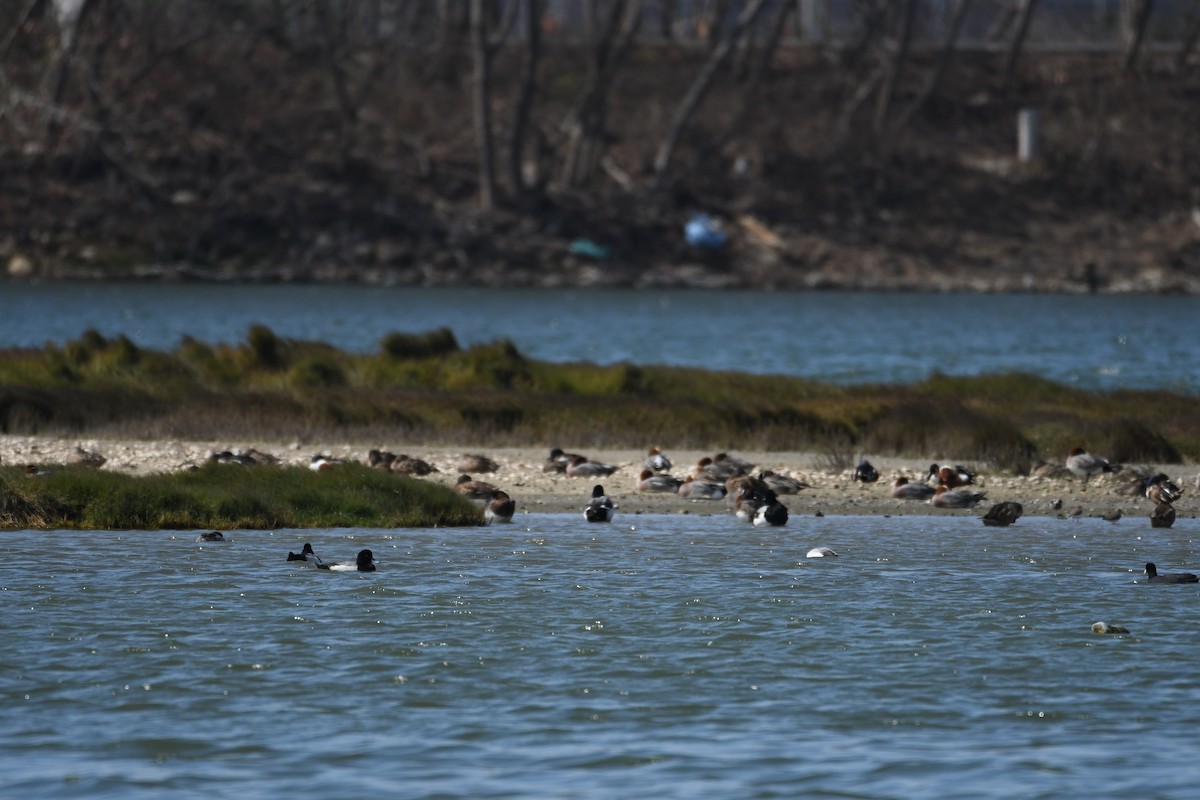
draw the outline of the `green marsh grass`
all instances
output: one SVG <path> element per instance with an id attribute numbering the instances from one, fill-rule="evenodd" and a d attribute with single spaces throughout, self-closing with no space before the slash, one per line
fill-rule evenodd
<path id="1" fill-rule="evenodd" d="M 448 328 L 422 334 L 388 333 L 374 354 L 345 353 L 323 343 L 281 338 L 262 325 L 252 327 L 244 344 L 209 345 L 186 338 L 170 353 L 141 348 L 123 336 L 107 338 L 93 331 L 65 345 L 0 353 L 0 433 L 212 439 L 334 438 L 472 446 L 646 447 L 837 451 L 965 460 L 1022 473 L 1035 458 L 1060 459 L 1075 444 L 1119 461 L 1173 463 L 1200 460 L 1200 425 L 1193 396 L 1157 391 L 1090 392 L 1021 373 L 974 376 L 935 375 L 913 385 L 847 387 L 788 377 L 638 365 L 553 364 L 527 358 L 508 340 L 462 348 Z"/>
<path id="2" fill-rule="evenodd" d="M 0 529 L 260 529 L 338 527 L 371 527 L 378 528 L 482 525 L 482 507 L 442 485 L 398 476 L 350 463 L 319 472 L 300 467 L 245 467 L 211 463 L 195 471 L 135 476 L 80 467 L 45 465 L 49 474 L 30 477 L 17 467 L 0 467 Z"/>

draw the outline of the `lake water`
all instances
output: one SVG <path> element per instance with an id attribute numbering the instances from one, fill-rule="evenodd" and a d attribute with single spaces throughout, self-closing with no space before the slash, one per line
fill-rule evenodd
<path id="1" fill-rule="evenodd" d="M 761 532 L 728 516 L 622 515 L 610 526 L 585 525 L 577 515 L 519 515 L 517 524 L 480 529 L 233 532 L 225 545 L 197 545 L 191 532 L 7 533 L 0 575 L 5 645 L 0 655 L 1 796 L 9 798 L 469 798 L 1076 797 L 1194 797 L 1200 776 L 1200 673 L 1196 669 L 1197 585 L 1145 585 L 1139 571 L 1148 559 L 1166 571 L 1197 564 L 1200 519 L 1182 519 L 1171 530 L 1153 530 L 1140 518 L 1118 522 L 1027 518 L 1006 530 L 985 529 L 974 517 L 798 518 L 782 529 Z M 307 540 L 325 558 L 348 558 L 365 546 L 377 555 L 376 574 L 318 572 L 284 561 Z M 1129 627 L 1129 636 L 1095 636 L 1089 626 L 1100 619 Z M 839 558 L 807 559 L 816 544 L 835 548 Z"/>
<path id="2" fill-rule="evenodd" d="M 242 342 L 252 324 L 265 324 L 281 336 L 324 341 L 351 351 L 374 352 L 388 331 L 423 332 L 448 326 L 464 346 L 509 338 L 528 357 L 557 362 L 663 364 L 766 374 L 785 374 L 838 383 L 910 383 L 937 372 L 960 375 L 1019 370 L 1085 388 L 1167 388 L 1190 393 L 1200 390 L 1200 299 L 1188 297 L 1007 295 L 923 295 L 860 293 L 706 292 L 701 291 L 424 289 L 329 286 L 242 286 L 171 284 L 30 284 L 0 283 L 0 346 L 41 346 L 48 341 L 63 343 L 92 328 L 106 335 L 124 334 L 142 346 L 171 349 L 186 335 L 208 342 Z"/>

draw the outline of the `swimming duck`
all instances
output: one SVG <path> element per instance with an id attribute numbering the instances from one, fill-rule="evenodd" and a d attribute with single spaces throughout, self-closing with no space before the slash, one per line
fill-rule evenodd
<path id="1" fill-rule="evenodd" d="M 1094 623 L 1091 627 L 1092 632 L 1098 634 L 1128 634 L 1129 630 L 1123 626 L 1115 625 L 1110 625 L 1102 621 Z"/>
<path id="2" fill-rule="evenodd" d="M 809 558 L 834 557 L 837 557 L 838 554 L 828 547 L 819 547 L 810 549 L 805 556 Z"/>
<path id="3" fill-rule="evenodd" d="M 971 492 L 960 488 L 956 489 L 949 489 L 943 485 L 939 485 L 935 490 L 930 502 L 936 507 L 943 508 L 971 508 L 975 506 L 987 495 L 983 492 Z"/>
<path id="4" fill-rule="evenodd" d="M 663 472 L 671 469 L 672 463 L 668 457 L 657 447 L 651 447 L 644 462 L 644 466 L 648 469 L 655 472 Z"/>
<path id="5" fill-rule="evenodd" d="M 573 453 L 567 453 L 559 448 L 554 448 L 549 451 L 549 456 L 543 466 L 543 472 L 555 472 L 562 473 L 571 462 L 577 458 L 581 458 L 587 462 L 587 457 Z"/>
<path id="6" fill-rule="evenodd" d="M 852 480 L 860 481 L 866 483 L 870 483 L 878 481 L 879 477 L 879 473 L 868 460 L 862 459 L 856 466 L 852 476 Z"/>
<path id="7" fill-rule="evenodd" d="M 638 492 L 653 493 L 676 493 L 684 481 L 669 475 L 656 475 L 647 468 L 640 473 L 637 485 Z"/>
<path id="8" fill-rule="evenodd" d="M 391 465 L 391 472 L 406 475 L 424 476 L 439 471 L 438 469 L 422 459 L 408 456 L 407 454 L 399 454 L 394 460 Z"/>
<path id="9" fill-rule="evenodd" d="M 1155 583 L 1168 583 L 1172 584 L 1187 583 L 1195 583 L 1200 582 L 1200 578 L 1191 573 L 1169 573 L 1159 574 L 1155 564 L 1148 561 L 1145 565 L 1144 574 L 1148 576 L 1148 582 Z"/>
<path id="10" fill-rule="evenodd" d="M 86 450 L 77 445 L 76 448 L 68 458 L 66 463 L 96 469 L 100 468 L 106 462 L 106 458 L 98 453 Z"/>
<path id="11" fill-rule="evenodd" d="M 1023 506 L 1019 503 L 1012 501 L 1005 501 L 993 505 L 982 518 L 984 525 L 989 526 L 998 526 L 1002 527 L 1010 525 L 1017 521 L 1023 513 Z"/>
<path id="12" fill-rule="evenodd" d="M 318 565 L 322 563 L 321 559 L 316 555 L 310 543 L 305 543 L 302 548 L 299 554 L 289 551 L 287 561 L 291 562 L 295 561 L 311 563 L 311 564 Z"/>
<path id="13" fill-rule="evenodd" d="M 584 517 L 589 522 L 610 522 L 614 515 L 615 506 L 612 501 L 606 494 L 602 485 L 594 485 L 592 495 L 584 510 Z"/>
<path id="14" fill-rule="evenodd" d="M 454 485 L 454 489 L 460 494 L 471 499 L 478 500 L 490 500 L 492 496 L 497 490 L 496 486 L 487 482 L 474 480 L 469 474 L 461 474 Z"/>
<path id="15" fill-rule="evenodd" d="M 1115 522 L 1120 520 L 1123 515 L 1123 509 L 1118 508 L 1116 509 L 1105 513 L 1101 515 L 1101 518 L 1106 521 Z"/>
<path id="16" fill-rule="evenodd" d="M 456 463 L 455 469 L 461 473 L 491 473 L 496 472 L 499 468 L 498 462 L 486 456 L 477 454 L 465 454 L 460 457 Z"/>
<path id="17" fill-rule="evenodd" d="M 975 474 L 960 465 L 941 467 L 935 463 L 930 466 L 927 479 L 933 479 L 936 483 L 945 486 L 948 490 L 975 483 Z"/>
<path id="18" fill-rule="evenodd" d="M 199 534 L 196 539 L 197 542 L 212 543 L 226 542 L 222 532 L 214 531 Z"/>
<path id="19" fill-rule="evenodd" d="M 785 525 L 788 520 L 788 509 L 771 494 L 772 499 L 758 507 L 753 518 L 753 526 L 762 527 L 772 526 L 776 527 Z"/>
<path id="20" fill-rule="evenodd" d="M 1065 461 L 1065 467 L 1073 474 L 1083 479 L 1085 484 L 1093 474 L 1097 474 L 1113 472 L 1115 468 L 1105 459 L 1092 455 L 1081 447 L 1076 446 L 1071 449 Z"/>
<path id="21" fill-rule="evenodd" d="M 1171 481 L 1163 472 L 1144 479 L 1144 493 L 1147 498 L 1157 503 L 1173 504 L 1182 496 L 1182 489 Z"/>
<path id="22" fill-rule="evenodd" d="M 908 478 L 902 476 L 895 479 L 891 492 L 891 496 L 896 499 L 921 501 L 928 500 L 935 492 L 935 488 L 927 483 L 911 483 Z"/>
<path id="23" fill-rule="evenodd" d="M 1150 515 L 1151 526 L 1155 528 L 1170 528 L 1174 524 L 1176 517 L 1176 511 L 1172 505 L 1164 502 L 1159 502 Z"/>
<path id="24" fill-rule="evenodd" d="M 581 456 L 577 456 L 565 467 L 565 474 L 569 477 L 593 477 L 608 476 L 616 471 L 619 467 L 588 460 Z"/>
<path id="25" fill-rule="evenodd" d="M 724 482 L 704 480 L 698 480 L 689 475 L 680 485 L 677 491 L 680 496 L 695 499 L 720 500 L 727 496 L 727 491 Z"/>
<path id="26" fill-rule="evenodd" d="M 360 551 L 357 555 L 355 563 L 333 563 L 329 564 L 321 563 L 317 564 L 318 569 L 333 571 L 352 571 L 367 572 L 378 571 L 373 560 L 373 553 L 368 548 Z"/>
<path id="27" fill-rule="evenodd" d="M 810 488 L 809 484 L 795 478 L 778 474 L 769 470 L 759 471 L 758 479 L 764 482 L 766 486 L 777 494 L 797 494 L 803 489 Z"/>
<path id="28" fill-rule="evenodd" d="M 515 512 L 515 502 L 505 491 L 497 489 L 493 493 L 485 508 L 484 514 L 486 524 L 495 522 L 504 523 L 511 522 Z"/>

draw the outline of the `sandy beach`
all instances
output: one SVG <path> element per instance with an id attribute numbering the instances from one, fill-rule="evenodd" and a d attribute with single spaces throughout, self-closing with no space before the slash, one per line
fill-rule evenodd
<path id="1" fill-rule="evenodd" d="M 204 463 L 215 452 L 254 449 L 276 456 L 282 464 L 307 465 L 315 453 L 366 463 L 368 449 L 374 447 L 423 459 L 440 470 L 422 479 L 451 484 L 461 475 L 455 464 L 466 452 L 486 455 L 500 464 L 496 472 L 472 474 L 508 492 L 517 502 L 518 514 L 575 512 L 581 510 L 595 483 L 602 483 L 622 514 L 669 513 L 704 515 L 731 513 L 725 501 L 691 500 L 674 494 L 642 493 L 636 489 L 646 452 L 641 450 L 593 450 L 564 443 L 563 448 L 619 468 L 608 478 L 571 477 L 542 470 L 550 449 L 545 447 L 474 449 L 416 446 L 406 449 L 393 443 L 287 442 L 146 441 L 16 436 L 0 436 L 0 464 L 65 464 L 78 446 L 106 457 L 103 469 L 138 475 L 177 470 Z M 1126 517 L 1147 519 L 1153 504 L 1141 495 L 1121 492 L 1131 483 L 1133 472 L 1162 471 L 1186 490 L 1176 506 L 1180 518 L 1197 516 L 1196 465 L 1130 465 L 1122 472 L 1095 477 L 1087 483 L 1073 477 L 1052 479 L 995 474 L 979 468 L 976 489 L 987 493 L 977 509 L 938 509 L 926 502 L 895 500 L 889 494 L 896 477 L 923 480 L 931 462 L 963 463 L 953 459 L 913 459 L 866 456 L 881 474 L 878 483 L 854 482 L 851 471 L 830 469 L 828 457 L 818 453 L 729 451 L 731 455 L 753 462 L 757 470 L 768 469 L 800 480 L 809 485 L 797 494 L 780 496 L 792 515 L 950 515 L 979 516 L 993 503 L 1011 499 L 1023 504 L 1026 515 L 1059 517 L 1081 507 L 1080 516 L 1097 517 L 1120 508 Z M 684 479 L 709 451 L 666 451 L 674 465 L 668 474 Z M 1061 499 L 1061 510 L 1052 506 Z"/>

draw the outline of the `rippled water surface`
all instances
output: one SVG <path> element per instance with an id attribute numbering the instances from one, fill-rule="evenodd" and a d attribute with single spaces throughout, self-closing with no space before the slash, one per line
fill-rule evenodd
<path id="1" fill-rule="evenodd" d="M 190 532 L 6 533 L 0 576 L 5 646 L 0 651 L 1 796 L 26 798 L 575 797 L 761 798 L 774 797 L 1193 797 L 1200 777 L 1200 689 L 1195 634 L 1200 587 L 1142 584 L 1141 564 L 1197 571 L 1199 520 L 1183 519 L 1171 530 L 1152 530 L 1141 516 L 1120 521 L 1024 519 L 1008 530 L 984 529 L 974 517 L 793 518 L 783 530 L 759 531 L 726 516 L 644 515 L 589 527 L 576 515 L 527 515 L 513 525 L 479 529 L 235 532 L 225 545 L 196 544 Z M 307 540 L 326 558 L 348 558 L 365 546 L 376 553 L 378 573 L 321 573 L 284 561 Z M 1089 628 L 1098 619 L 1130 627 L 1129 636 L 1097 636 Z M 833 547 L 838 558 L 807 559 L 816 544 Z"/>
<path id="2" fill-rule="evenodd" d="M 242 342 L 251 324 L 266 324 L 282 336 L 324 341 L 351 351 L 376 352 L 381 338 L 390 331 L 423 332 L 448 326 L 463 346 L 509 338 L 525 355 L 542 360 L 675 365 L 768 374 L 787 374 L 840 383 L 908 383 L 932 375 L 1022 371 L 1089 388 L 1169 388 L 1193 392 L 1200 388 L 1200 300 L 1188 297 L 722 292 L 603 290 L 571 291 L 375 288 L 335 286 L 239 286 L 136 284 L 7 284 L 0 288 L 0 346 L 42 346 L 46 341 L 65 342 L 92 328 L 112 337 L 123 333 L 142 346 L 172 349 L 185 334 L 209 342 Z"/>

